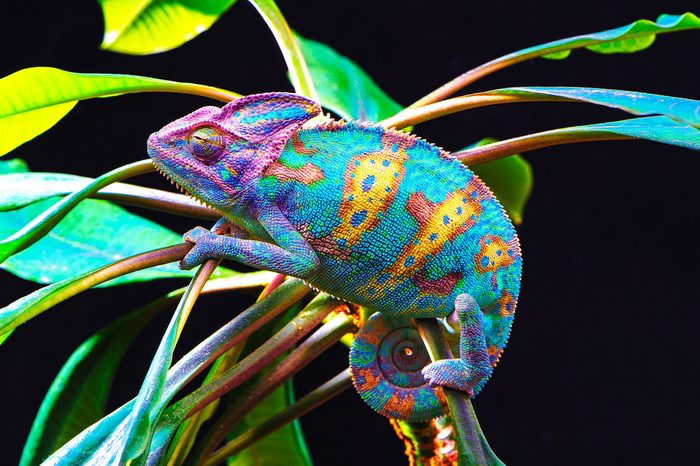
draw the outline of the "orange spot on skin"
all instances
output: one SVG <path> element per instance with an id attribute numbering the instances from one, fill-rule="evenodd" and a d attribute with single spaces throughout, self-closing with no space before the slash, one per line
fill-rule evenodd
<path id="1" fill-rule="evenodd" d="M 281 182 L 296 181 L 308 186 L 312 183 L 323 179 L 324 177 L 323 173 L 319 167 L 308 162 L 301 167 L 296 169 L 288 167 L 278 162 L 273 162 L 265 172 L 265 176 L 273 176 Z"/>
<path id="2" fill-rule="evenodd" d="M 480 252 L 475 256 L 476 268 L 480 273 L 493 272 L 492 279 L 492 285 L 495 289 L 497 285 L 496 277 L 496 273 L 499 268 L 507 267 L 511 265 L 519 253 L 519 249 L 516 237 L 507 242 L 501 238 L 493 235 L 486 235 L 479 240 L 480 248 Z"/>
<path id="3" fill-rule="evenodd" d="M 421 292 L 435 295 L 446 296 L 450 294 L 458 281 L 462 278 L 462 273 L 458 272 L 449 273 L 444 276 L 437 279 L 432 279 L 426 278 L 423 270 L 419 270 L 417 274 L 412 279 Z"/>
<path id="4" fill-rule="evenodd" d="M 513 315 L 516 307 L 516 302 L 513 296 L 506 290 L 504 290 L 502 295 L 496 303 L 499 313 L 501 317 L 507 317 Z"/>
<path id="5" fill-rule="evenodd" d="M 492 345 L 487 348 L 487 352 L 490 358 L 492 356 L 498 355 L 502 352 L 502 348 L 497 347 L 499 346 Z"/>
<path id="6" fill-rule="evenodd" d="M 297 132 L 291 138 L 291 142 L 294 149 L 297 153 L 305 155 L 313 155 L 317 152 L 317 148 L 307 149 Z"/>
<path id="7" fill-rule="evenodd" d="M 398 414 L 397 418 L 404 419 L 409 417 L 414 405 L 415 401 L 414 397 L 410 394 L 400 398 L 397 393 L 393 393 L 392 395 L 382 408 L 382 411 L 388 414 Z"/>
<path id="8" fill-rule="evenodd" d="M 371 369 L 358 369 L 358 375 L 355 381 L 358 391 L 371 391 L 381 382 L 381 378 L 373 373 Z"/>

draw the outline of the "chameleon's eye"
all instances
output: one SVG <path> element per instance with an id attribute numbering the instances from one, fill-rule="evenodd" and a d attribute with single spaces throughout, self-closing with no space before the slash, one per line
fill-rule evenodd
<path id="1" fill-rule="evenodd" d="M 191 153 L 199 160 L 206 163 L 212 163 L 218 160 L 219 156 L 224 145 L 223 137 L 218 130 L 212 127 L 207 126 L 196 129 L 190 136 L 189 141 L 189 148 Z"/>

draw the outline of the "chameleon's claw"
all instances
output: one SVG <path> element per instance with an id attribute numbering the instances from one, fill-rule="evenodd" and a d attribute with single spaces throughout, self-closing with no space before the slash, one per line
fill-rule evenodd
<path id="1" fill-rule="evenodd" d="M 460 359 L 447 359 L 435 361 L 429 364 L 422 369 L 422 376 L 433 386 L 443 386 L 466 392 L 471 398 L 473 395 L 473 388 L 474 384 L 470 384 L 471 376 L 470 372 L 465 364 Z"/>
<path id="2" fill-rule="evenodd" d="M 183 239 L 188 242 L 194 243 L 193 247 L 180 262 L 179 266 L 183 270 L 189 270 L 199 265 L 208 259 L 214 257 L 213 251 L 211 245 L 218 235 L 202 227 L 198 226 L 183 235 Z"/>
<path id="3" fill-rule="evenodd" d="M 195 243 L 201 243 L 203 238 L 208 238 L 216 235 L 210 231 L 200 226 L 197 226 L 189 231 L 183 235 L 183 239 L 188 242 Z"/>
<path id="4" fill-rule="evenodd" d="M 437 320 L 443 327 L 447 332 L 451 334 L 455 334 L 456 332 L 455 328 L 454 327 L 453 328 L 449 319 L 450 316 L 445 316 L 447 317 L 437 318 Z"/>

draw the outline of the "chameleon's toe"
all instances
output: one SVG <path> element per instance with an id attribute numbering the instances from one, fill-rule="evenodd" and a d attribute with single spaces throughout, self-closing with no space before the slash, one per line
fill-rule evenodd
<path id="1" fill-rule="evenodd" d="M 183 239 L 188 242 L 195 243 L 193 247 L 180 262 L 180 268 L 184 270 L 189 270 L 199 265 L 208 259 L 214 257 L 212 245 L 215 240 L 217 235 L 202 227 L 196 227 L 183 235 Z"/>
<path id="2" fill-rule="evenodd" d="M 211 237 L 216 235 L 210 231 L 200 226 L 197 226 L 189 231 L 183 235 L 183 240 L 194 243 L 199 243 L 206 239 L 210 239 Z"/>
<path id="3" fill-rule="evenodd" d="M 432 362 L 422 369 L 422 374 L 429 383 L 434 386 L 443 386 L 466 392 L 470 397 L 473 396 L 473 388 L 474 384 L 470 383 L 471 378 L 470 373 L 466 365 L 460 359 L 447 359 Z"/>

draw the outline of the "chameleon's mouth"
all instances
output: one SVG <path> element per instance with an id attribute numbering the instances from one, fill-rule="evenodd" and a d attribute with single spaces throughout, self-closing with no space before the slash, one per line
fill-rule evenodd
<path id="1" fill-rule="evenodd" d="M 175 180 L 158 165 L 154 159 L 151 159 L 156 171 L 163 175 L 166 179 L 182 193 L 197 203 L 213 210 L 218 210 L 207 203 L 198 198 L 194 196 L 189 192 Z"/>

